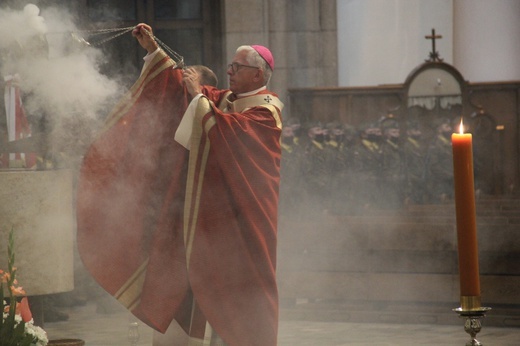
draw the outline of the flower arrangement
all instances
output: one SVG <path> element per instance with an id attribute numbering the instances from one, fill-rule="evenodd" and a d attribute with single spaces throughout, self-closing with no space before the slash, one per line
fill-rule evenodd
<path id="1" fill-rule="evenodd" d="M 0 320 L 0 346 L 44 346 L 48 344 L 48 339 L 44 330 L 34 324 L 27 297 L 25 292 L 21 286 L 19 286 L 16 277 L 16 267 L 14 267 L 15 256 L 14 251 L 14 233 L 12 229 L 9 234 L 8 253 L 8 268 L 7 273 L 0 269 L 0 299 L 2 311 L 2 317 Z M 8 292 L 8 299 L 6 302 L 4 295 L 4 283 Z"/>

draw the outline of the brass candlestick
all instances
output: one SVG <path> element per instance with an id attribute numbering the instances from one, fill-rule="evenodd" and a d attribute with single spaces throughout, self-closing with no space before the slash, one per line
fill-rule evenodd
<path id="1" fill-rule="evenodd" d="M 464 330 L 470 335 L 471 339 L 465 346 L 482 346 L 483 344 L 476 339 L 476 335 L 480 332 L 482 327 L 480 321 L 491 308 L 487 307 L 480 307 L 480 296 L 461 296 L 461 307 L 452 310 L 458 313 L 460 317 L 465 319 Z"/>

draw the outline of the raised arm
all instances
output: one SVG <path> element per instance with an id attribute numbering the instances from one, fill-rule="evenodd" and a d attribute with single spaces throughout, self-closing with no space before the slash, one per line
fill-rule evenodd
<path id="1" fill-rule="evenodd" d="M 148 53 L 152 53 L 159 47 L 157 43 L 154 38 L 152 28 L 148 25 L 144 23 L 141 23 L 136 26 L 132 32 L 132 35 L 137 39 L 139 43 Z"/>

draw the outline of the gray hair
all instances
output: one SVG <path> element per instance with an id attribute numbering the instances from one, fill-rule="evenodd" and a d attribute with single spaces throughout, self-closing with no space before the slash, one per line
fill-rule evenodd
<path id="1" fill-rule="evenodd" d="M 243 45 L 237 48 L 236 53 L 243 51 L 247 51 L 246 58 L 249 65 L 258 67 L 263 71 L 264 79 L 264 85 L 268 84 L 270 80 L 272 75 L 272 71 L 266 61 L 261 56 L 252 46 L 248 45 Z"/>

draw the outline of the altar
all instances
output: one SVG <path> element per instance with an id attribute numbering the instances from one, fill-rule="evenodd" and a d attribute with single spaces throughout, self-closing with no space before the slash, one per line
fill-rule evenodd
<path id="1" fill-rule="evenodd" d="M 74 280 L 73 251 L 75 223 L 73 214 L 73 173 L 69 170 L 21 170 L 11 169 L 0 171 L 0 199 L 3 201 L 0 205 L 0 269 L 7 270 L 7 254 L 8 238 L 11 228 L 14 232 L 15 250 L 15 264 L 19 285 L 24 288 L 28 296 L 36 296 L 70 291 L 74 290 Z"/>

